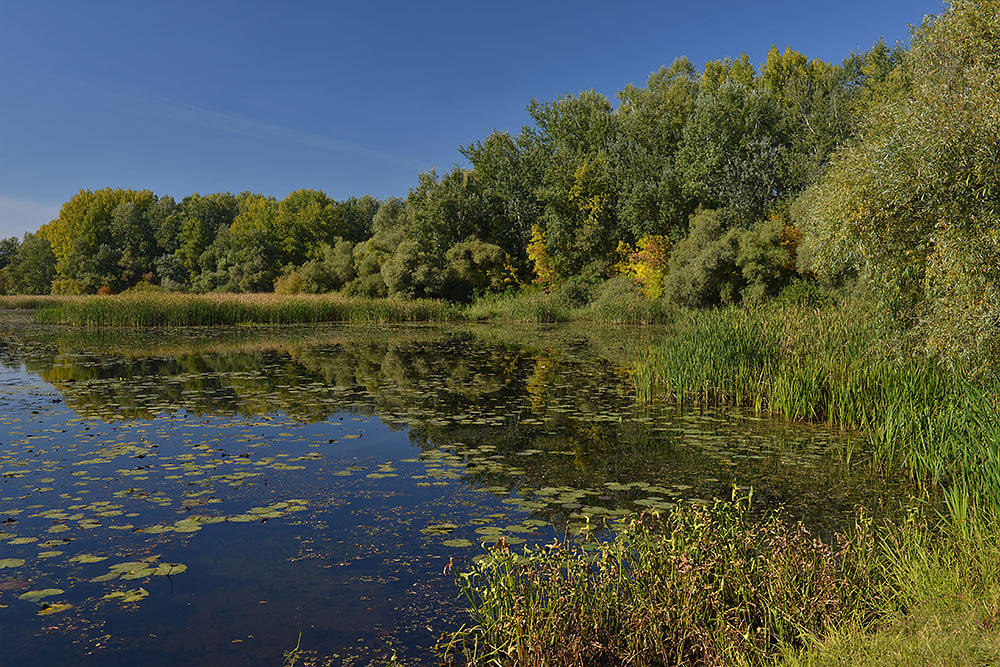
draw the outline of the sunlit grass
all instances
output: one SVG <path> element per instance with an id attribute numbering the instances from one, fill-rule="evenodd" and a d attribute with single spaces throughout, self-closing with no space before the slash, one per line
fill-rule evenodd
<path id="1" fill-rule="evenodd" d="M 996 409 L 1000 388 L 993 378 L 968 379 L 875 329 L 872 314 L 861 307 L 816 309 L 771 307 L 767 308 L 689 312 L 672 327 L 665 342 L 645 352 L 633 367 L 637 397 L 642 401 L 665 400 L 682 405 L 729 405 L 751 407 L 782 419 L 824 421 L 835 426 L 863 430 L 871 440 L 872 463 L 883 471 L 902 470 L 920 484 L 949 489 L 951 494 L 968 495 L 973 504 L 1000 508 L 1000 418 Z"/>
<path id="2" fill-rule="evenodd" d="M 38 323 L 120 327 L 314 323 L 323 322 L 406 322 L 447 321 L 460 317 L 454 307 L 442 301 L 381 298 L 372 299 L 337 295 L 216 294 L 203 295 L 155 293 L 66 299 L 43 305 L 35 312 Z"/>
<path id="3" fill-rule="evenodd" d="M 459 585 L 469 604 L 473 625 L 445 637 L 438 647 L 446 664 L 497 665 L 702 665 L 763 664 L 791 647 L 802 647 L 834 625 L 853 620 L 868 622 L 873 612 L 865 592 L 881 585 L 878 563 L 872 556 L 877 547 L 870 523 L 862 521 L 850 537 L 842 537 L 836 546 L 823 545 L 802 524 L 790 525 L 774 516 L 762 521 L 750 520 L 748 497 L 731 502 L 718 502 L 712 507 L 683 506 L 663 517 L 647 515 L 617 523 L 614 541 L 586 545 L 591 548 L 557 546 L 530 550 L 521 555 L 503 547 L 494 549 L 470 571 L 458 576 Z"/>

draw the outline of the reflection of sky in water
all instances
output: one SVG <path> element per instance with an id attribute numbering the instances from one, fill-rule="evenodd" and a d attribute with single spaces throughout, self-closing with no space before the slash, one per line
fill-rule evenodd
<path id="1" fill-rule="evenodd" d="M 417 656 L 460 617 L 455 587 L 442 571 L 449 558 L 470 559 L 484 542 L 536 543 L 589 534 L 622 513 L 729 495 L 732 484 L 753 485 L 760 508 L 778 507 L 824 531 L 848 519 L 856 503 L 874 504 L 888 491 L 842 463 L 852 443 L 821 428 L 785 426 L 741 415 L 636 409 L 621 363 L 629 355 L 619 330 L 607 334 L 561 329 L 451 333 L 431 327 L 335 327 L 87 334 L 11 327 L 4 332 L 0 427 L 0 565 L 0 620 L 6 631 L 5 655 L 21 664 L 277 664 L 302 631 L 302 647 L 326 656 L 376 656 L 395 646 Z M 35 602 L 18 597 L 47 589 L 61 590 Z"/>

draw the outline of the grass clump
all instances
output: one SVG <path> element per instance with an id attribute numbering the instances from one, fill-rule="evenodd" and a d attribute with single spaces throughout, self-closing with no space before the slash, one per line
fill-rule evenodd
<path id="1" fill-rule="evenodd" d="M 919 483 L 969 497 L 973 505 L 1000 508 L 1000 418 L 997 411 L 1000 384 L 993 378 L 969 379 L 953 369 L 949 369 L 875 328 L 871 313 L 861 306 L 818 309 L 798 307 L 739 308 L 685 313 L 670 330 L 664 343 L 651 349 L 636 362 L 633 369 L 637 396 L 641 401 L 668 400 L 681 405 L 740 405 L 792 420 L 825 421 L 833 425 L 862 430 L 869 436 L 874 464 L 883 470 L 902 469 Z"/>
<path id="2" fill-rule="evenodd" d="M 0 298 L 0 309 L 21 310 L 35 310 L 87 298 L 78 296 L 48 295 L 2 295 Z"/>
<path id="3" fill-rule="evenodd" d="M 534 289 L 482 296 L 467 307 L 465 313 L 468 318 L 475 321 L 492 320 L 532 323 L 549 323 L 573 321 L 582 321 L 606 324 L 653 324 L 670 322 L 675 311 L 662 300 L 648 300 L 632 280 L 620 276 L 599 284 L 592 284 L 579 280 L 571 280 L 553 292 Z"/>
<path id="4" fill-rule="evenodd" d="M 41 323 L 121 327 L 315 323 L 322 322 L 401 322 L 446 321 L 459 317 L 453 307 L 442 301 L 422 299 L 414 300 L 381 298 L 373 299 L 335 295 L 220 294 L 200 295 L 165 293 L 141 293 L 57 301 L 36 311 L 36 320 Z"/>
<path id="5" fill-rule="evenodd" d="M 872 553 L 876 546 L 868 523 L 862 522 L 852 538 L 842 537 L 834 548 L 818 540 L 801 524 L 789 525 L 776 517 L 754 522 L 749 515 L 749 497 L 705 507 L 682 507 L 665 516 L 645 515 L 617 524 L 613 541 L 579 547 L 557 545 L 525 551 L 522 557 L 503 545 L 491 550 L 472 571 L 458 575 L 459 586 L 469 603 L 474 624 L 444 637 L 438 647 L 444 663 L 478 665 L 696 665 L 764 664 L 793 647 L 805 647 L 811 638 L 842 622 L 870 617 L 865 591 L 877 584 Z"/>
<path id="6" fill-rule="evenodd" d="M 868 593 L 878 613 L 874 624 L 866 625 L 856 620 L 831 629 L 825 636 L 798 650 L 786 650 L 780 664 L 791 667 L 908 667 L 912 665 L 963 666 L 991 666 L 1000 664 L 1000 536 L 996 529 L 995 513 L 969 514 L 959 521 L 931 522 L 928 518 L 914 513 L 901 525 L 887 528 L 877 555 L 883 583 Z"/>

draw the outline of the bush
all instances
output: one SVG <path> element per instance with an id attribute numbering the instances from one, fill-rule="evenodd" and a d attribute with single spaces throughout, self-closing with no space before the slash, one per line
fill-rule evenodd
<path id="1" fill-rule="evenodd" d="M 320 249 L 320 258 L 304 263 L 298 271 L 301 275 L 304 282 L 303 291 L 313 293 L 323 293 L 338 290 L 357 277 L 353 253 L 355 244 L 349 241 L 338 240 L 333 247 L 324 243 Z"/>
<path id="2" fill-rule="evenodd" d="M 80 295 L 84 294 L 84 287 L 77 281 L 73 279 L 57 279 L 52 281 L 51 293 L 55 295 Z"/>
<path id="3" fill-rule="evenodd" d="M 752 302 L 759 302 L 774 296 L 796 276 L 796 261 L 798 244 L 801 234 L 795 227 L 787 225 L 781 217 L 776 216 L 769 220 L 757 224 L 739 235 L 739 248 L 736 260 L 746 284 L 741 295 L 744 300 Z"/>
<path id="4" fill-rule="evenodd" d="M 596 286 L 591 282 L 578 277 L 572 277 L 565 281 L 560 287 L 558 291 L 559 297 L 572 307 L 579 308 L 587 305 L 591 302 L 592 292 Z"/>
<path id="5" fill-rule="evenodd" d="M 371 298 L 387 296 L 387 289 L 384 281 L 380 273 L 363 275 L 355 279 L 346 285 L 343 291 L 345 295 Z"/>
<path id="6" fill-rule="evenodd" d="M 748 497 L 708 508 L 683 507 L 662 518 L 655 514 L 628 519 L 617 525 L 615 539 L 590 549 L 558 545 L 526 551 L 522 557 L 501 543 L 470 572 L 459 574 L 457 582 L 471 607 L 473 625 L 446 636 L 439 646 L 444 664 L 488 665 L 690 665 L 765 664 L 791 647 L 800 647 L 837 624 L 868 617 L 866 595 L 878 581 L 873 557 L 875 544 L 869 522 L 862 521 L 852 539 L 840 539 L 835 547 L 818 541 L 802 524 L 788 525 L 774 515 L 760 522 L 750 520 Z"/>
<path id="7" fill-rule="evenodd" d="M 275 280 L 274 287 L 275 294 L 298 294 L 306 291 L 306 282 L 302 275 L 297 271 L 293 271 L 286 276 L 279 277 Z"/>
<path id="8" fill-rule="evenodd" d="M 472 237 L 451 247 L 445 254 L 446 265 L 444 282 L 445 296 L 458 300 L 467 300 L 473 293 L 489 291 L 498 292 L 514 282 L 514 270 L 509 265 L 509 259 L 501 247 Z"/>
<path id="9" fill-rule="evenodd" d="M 439 295 L 443 280 L 442 269 L 434 257 L 423 251 L 417 243 L 412 241 L 404 241 L 398 245 L 394 253 L 381 264 L 382 277 L 390 295 L 411 298 L 417 298 Z"/>
<path id="10" fill-rule="evenodd" d="M 733 303 L 738 300 L 745 281 L 737 263 L 741 230 L 728 227 L 720 212 L 712 210 L 701 210 L 692 217 L 689 235 L 676 244 L 669 258 L 669 270 L 664 280 L 664 298 L 675 304 L 696 307 Z"/>
<path id="11" fill-rule="evenodd" d="M 600 322 L 618 324 L 647 324 L 667 321 L 669 316 L 669 308 L 663 300 L 649 300 L 643 294 L 642 288 L 631 279 L 620 275 L 594 287 L 592 291 L 592 302 L 588 309 L 589 319 Z"/>

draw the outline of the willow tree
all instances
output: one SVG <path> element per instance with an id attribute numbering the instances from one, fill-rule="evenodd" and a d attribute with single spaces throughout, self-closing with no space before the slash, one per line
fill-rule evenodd
<path id="1" fill-rule="evenodd" d="M 922 332 L 931 350 L 986 360 L 1000 351 L 1000 0 L 953 0 L 939 17 L 929 19 L 915 32 L 911 48 L 868 105 L 856 141 L 836 154 L 822 181 L 804 194 L 799 206 L 819 272 L 832 272 L 849 260 L 868 280 L 891 314 Z"/>

